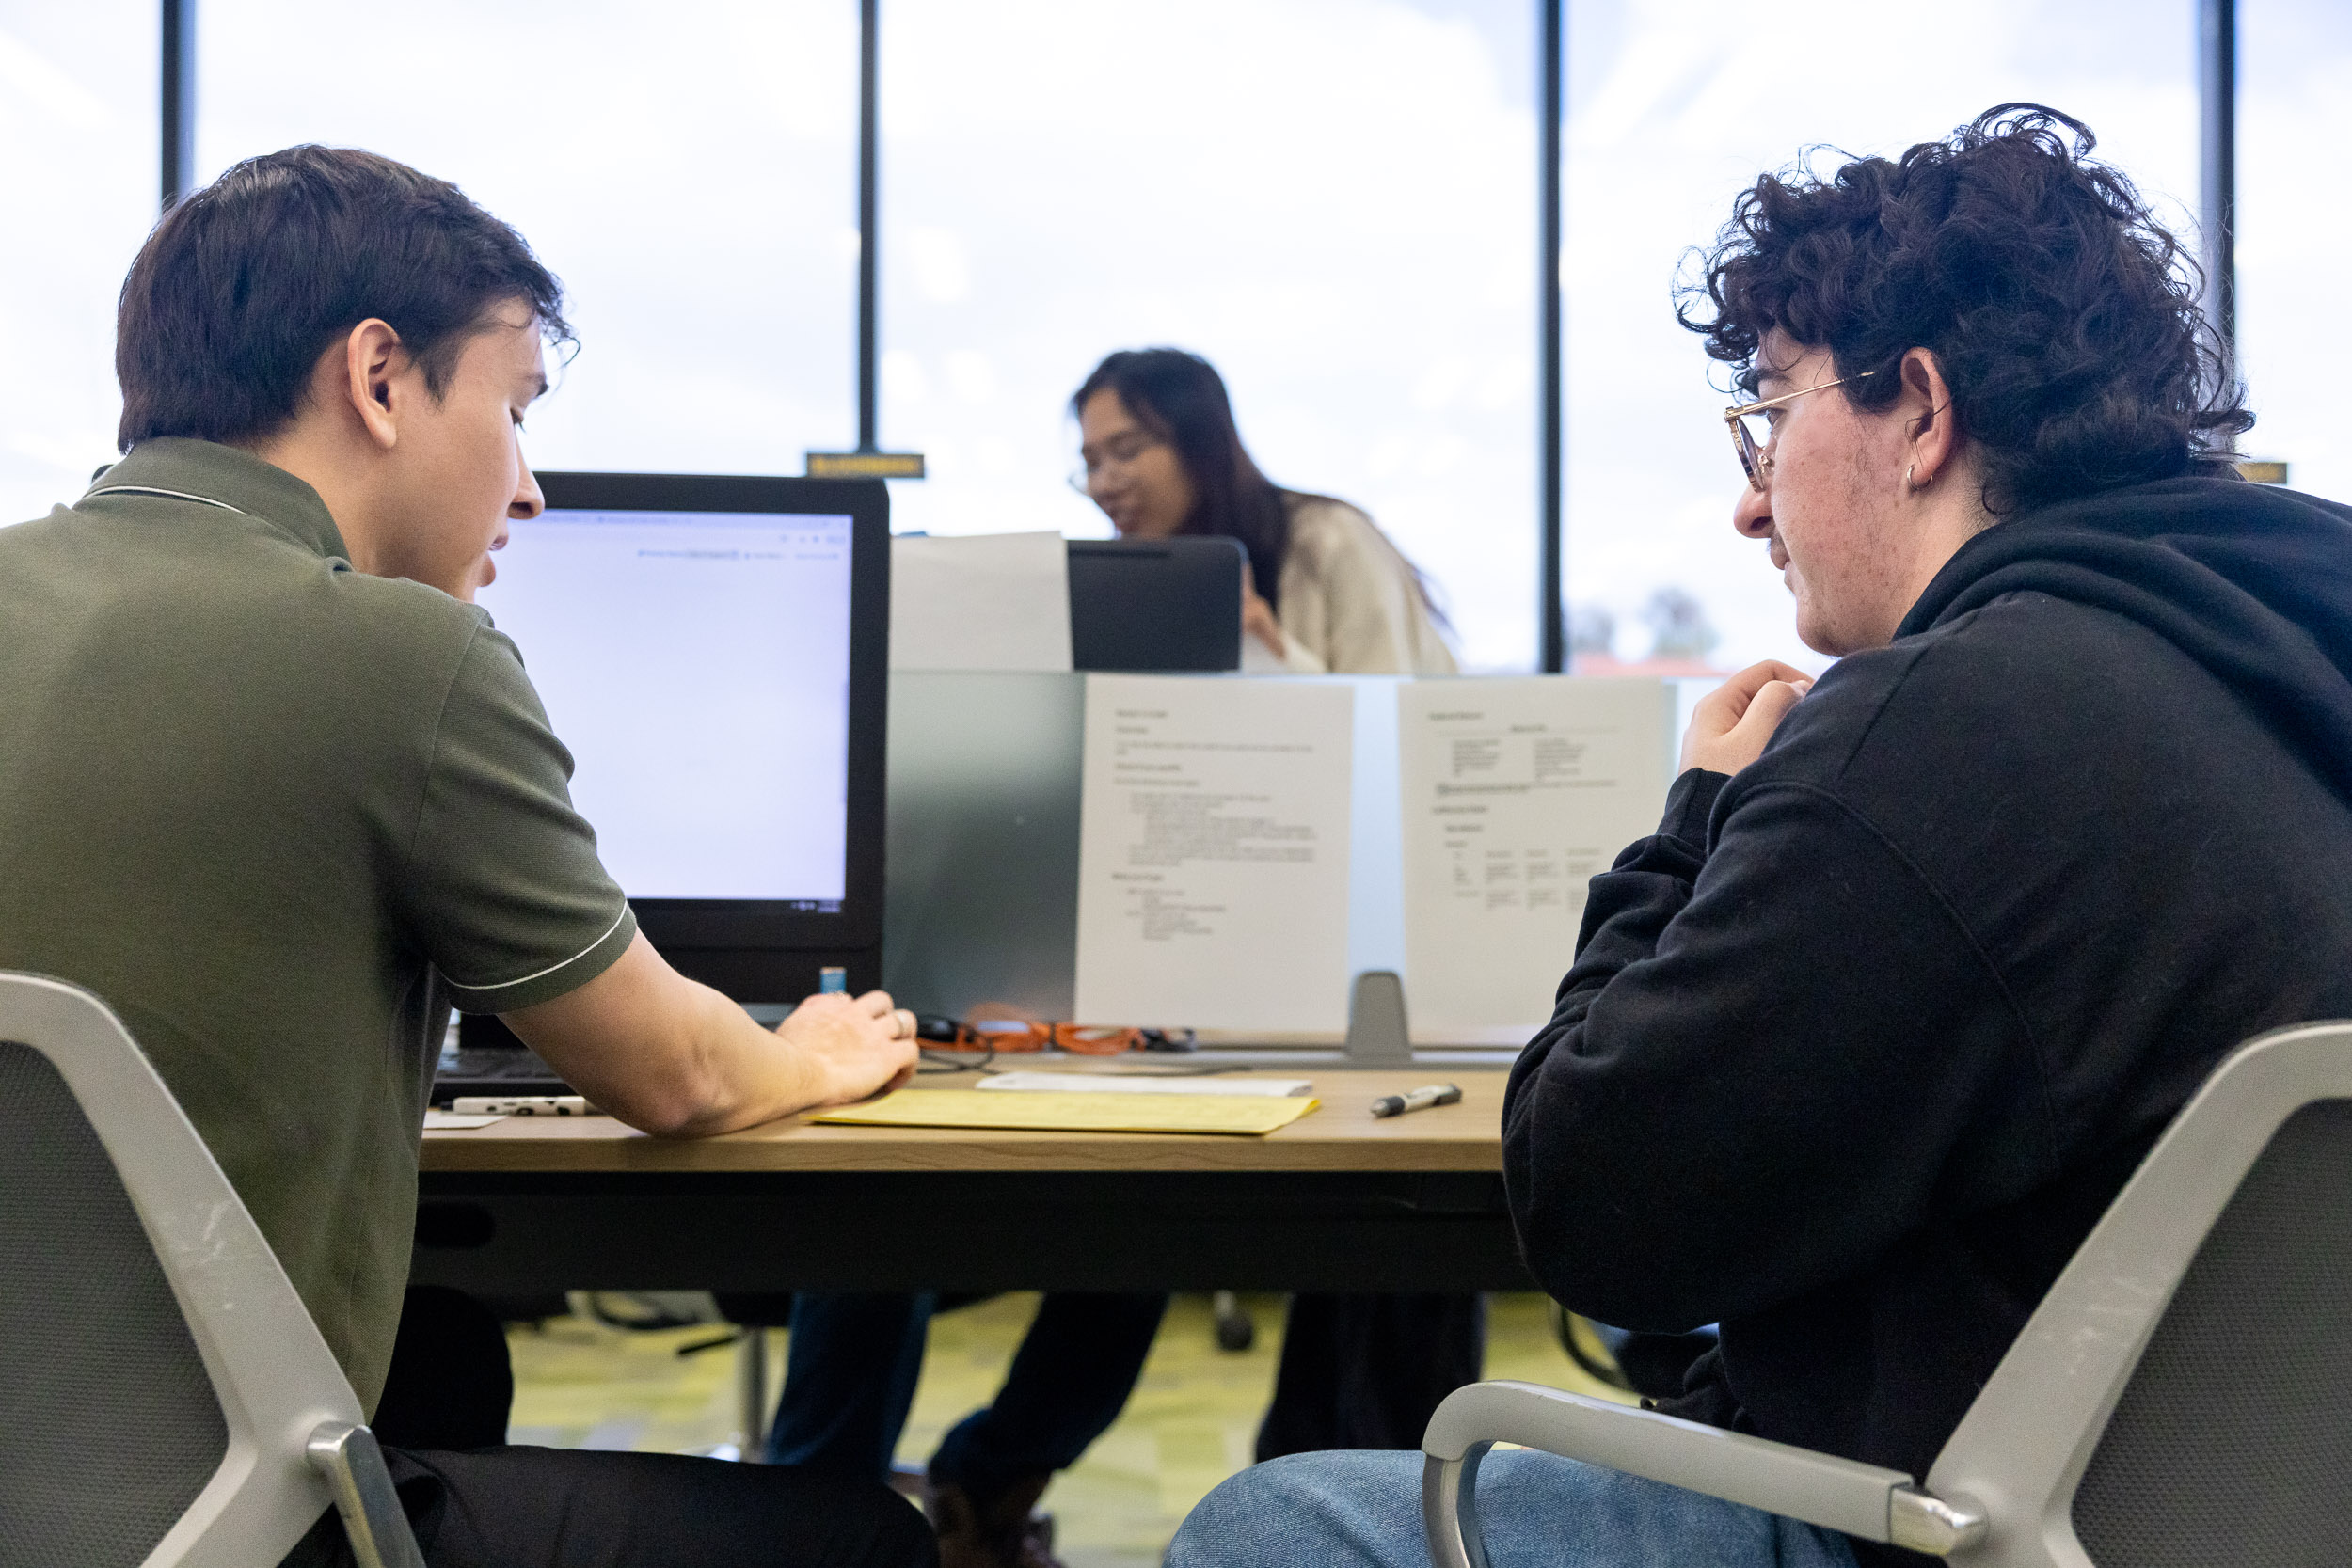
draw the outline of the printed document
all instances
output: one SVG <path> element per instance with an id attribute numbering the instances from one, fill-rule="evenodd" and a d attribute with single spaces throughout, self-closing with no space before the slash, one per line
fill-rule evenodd
<path id="1" fill-rule="evenodd" d="M 1144 1095 L 1115 1093 L 993 1094 L 976 1090 L 903 1088 L 870 1101 L 819 1111 L 808 1118 L 814 1123 L 1007 1131 L 1200 1133 L 1263 1136 L 1292 1123 L 1320 1104 L 1314 1098 L 1193 1094 Z"/>
<path id="2" fill-rule="evenodd" d="M 1161 1076 L 1112 1073 L 1058 1072 L 1044 1070 L 998 1070 L 977 1085 L 978 1090 L 1020 1092 L 1145 1093 L 1257 1095 L 1282 1098 L 1307 1094 L 1311 1089 L 1311 1080 L 1257 1077 L 1216 1078 L 1197 1075 Z"/>
<path id="3" fill-rule="evenodd" d="M 1265 1036 L 1341 1032 L 1345 1027 L 1353 690 L 1340 684 L 1092 674 L 1087 680 L 1075 986 L 1075 1015 L 1079 1022 L 1263 1032 Z"/>
<path id="4" fill-rule="evenodd" d="M 1073 669 L 1066 543 L 1056 531 L 946 537 L 906 536 L 892 540 L 890 669 L 1066 673 Z"/>
<path id="5" fill-rule="evenodd" d="M 1571 963 L 1590 877 L 1608 868 L 1626 845 L 1655 832 L 1667 784 L 1665 752 L 1674 694 L 1658 679 L 1533 678 L 1415 681 L 1399 691 L 1407 1009 L 1415 1038 L 1431 1042 L 1518 1043 L 1549 1019 L 1557 984 Z"/>

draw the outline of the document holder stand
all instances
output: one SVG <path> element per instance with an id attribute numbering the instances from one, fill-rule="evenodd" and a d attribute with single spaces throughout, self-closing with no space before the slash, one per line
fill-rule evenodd
<path id="1" fill-rule="evenodd" d="M 1369 970 L 1355 976 L 1343 1051 L 1349 1067 L 1361 1069 L 1408 1067 L 1413 1063 L 1402 980 L 1393 971 Z"/>

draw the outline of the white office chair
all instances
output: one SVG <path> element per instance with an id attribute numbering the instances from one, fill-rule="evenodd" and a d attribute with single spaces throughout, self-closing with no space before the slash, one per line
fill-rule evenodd
<path id="1" fill-rule="evenodd" d="M 1437 1568 L 1486 1568 L 1472 1490 L 1480 1458 L 1498 1441 L 1548 1450 L 1844 1532 L 1988 1568 L 2336 1568 L 2352 1559 L 2352 1023 L 2301 1025 L 2258 1037 L 2230 1056 L 2175 1119 L 2038 1307 L 1933 1464 L 1922 1487 L 1901 1473 L 1531 1385 L 1491 1382 L 1460 1389 L 1440 1406 L 1424 1435 L 1423 1514 Z"/>
<path id="2" fill-rule="evenodd" d="M 0 1568 L 274 1568 L 333 1501 L 361 1568 L 422 1568 L 422 1561 L 355 1395 L 265 1241 L 199 1136 L 121 1023 L 89 993 L 51 979 L 0 973 Z"/>

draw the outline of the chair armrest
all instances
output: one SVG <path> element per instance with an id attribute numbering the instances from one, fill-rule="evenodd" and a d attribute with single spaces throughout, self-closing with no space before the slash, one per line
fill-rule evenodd
<path id="1" fill-rule="evenodd" d="M 1983 1518 L 1966 1507 L 1952 1507 L 1915 1490 L 1911 1477 L 1894 1471 L 1675 1418 L 1524 1383 L 1492 1381 L 1457 1389 L 1439 1405 L 1425 1433 L 1424 1513 L 1436 1563 L 1484 1565 L 1474 1516 L 1468 1506 L 1479 1458 L 1495 1442 L 1512 1443 L 1653 1480 L 1876 1542 L 1946 1553 L 1981 1538 Z"/>
<path id="2" fill-rule="evenodd" d="M 307 1440 L 305 1457 L 326 1481 L 358 1568 L 424 1568 L 422 1559 L 373 1433 L 367 1427 L 341 1421 L 327 1421 L 315 1428 Z"/>

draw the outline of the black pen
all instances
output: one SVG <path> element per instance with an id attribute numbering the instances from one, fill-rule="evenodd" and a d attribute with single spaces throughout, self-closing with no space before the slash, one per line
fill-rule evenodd
<path id="1" fill-rule="evenodd" d="M 1389 1117 L 1433 1106 L 1458 1102 L 1462 1097 L 1460 1087 L 1452 1084 L 1434 1084 L 1416 1088 L 1405 1094 L 1380 1097 L 1372 1103 L 1372 1115 L 1375 1117 Z"/>

